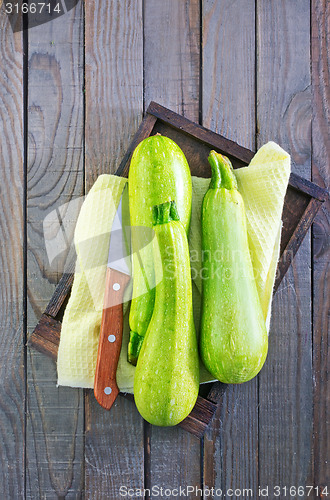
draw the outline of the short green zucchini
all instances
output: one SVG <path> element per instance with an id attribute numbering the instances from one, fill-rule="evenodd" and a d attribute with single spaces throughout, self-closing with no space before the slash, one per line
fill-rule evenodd
<path id="1" fill-rule="evenodd" d="M 141 240 L 149 241 L 152 225 L 152 207 L 171 200 L 175 199 L 180 219 L 187 233 L 190 221 L 192 191 L 190 170 L 186 158 L 177 144 L 167 137 L 157 134 L 142 141 L 136 148 L 133 154 L 129 171 L 129 195 L 130 217 L 132 229 L 133 271 L 133 292 L 129 318 L 130 328 L 130 340 L 128 348 L 128 361 L 135 365 L 153 311 L 155 296 L 155 283 L 152 253 L 152 245 L 148 245 L 144 248 L 142 258 L 140 253 Z M 143 234 L 144 227 L 149 229 Z"/>
<path id="2" fill-rule="evenodd" d="M 267 332 L 253 273 L 248 243 L 244 202 L 238 190 L 235 176 L 230 161 L 214 151 L 210 152 L 209 160 L 212 170 L 212 176 L 209 189 L 205 195 L 202 207 L 202 228 L 203 284 L 200 347 L 201 357 L 206 367 L 213 376 L 224 383 L 241 383 L 252 379 L 260 370 L 265 362 L 268 346 Z"/>
<path id="3" fill-rule="evenodd" d="M 154 242 L 155 271 L 158 278 L 156 288 L 154 309 L 140 353 L 137 363 L 134 379 L 134 396 L 137 407 L 143 418 L 152 424 L 160 426 L 170 426 L 178 424 L 188 415 L 194 406 L 198 395 L 199 385 L 199 366 L 197 342 L 193 318 L 192 301 L 192 291 L 188 243 L 185 230 L 179 219 L 174 201 L 158 205 L 154 210 L 154 228 L 156 235 Z"/>

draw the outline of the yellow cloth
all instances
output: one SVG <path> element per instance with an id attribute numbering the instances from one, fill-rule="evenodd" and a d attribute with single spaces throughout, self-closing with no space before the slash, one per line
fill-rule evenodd
<path id="1" fill-rule="evenodd" d="M 82 205 L 75 231 L 75 242 L 77 253 L 76 271 L 71 294 L 63 319 L 57 366 L 58 370 L 58 385 L 93 388 L 100 325 L 102 312 L 105 275 L 111 224 L 126 180 L 112 175 L 102 175 L 97 180 Z M 259 294 L 267 325 L 269 327 L 272 293 L 279 252 L 282 210 L 290 172 L 290 156 L 275 143 L 269 142 L 258 151 L 248 167 L 235 170 L 239 188 L 245 203 L 250 250 Z M 201 291 L 201 206 L 204 195 L 208 188 L 210 180 L 193 177 L 192 217 L 189 238 L 193 284 L 193 295 L 194 315 L 197 331 L 199 330 Z M 127 347 L 129 335 L 128 310 L 125 306 L 123 341 L 117 374 L 117 382 L 121 392 L 133 392 L 134 367 L 127 362 Z M 212 376 L 201 365 L 201 382 L 212 381 Z"/>
<path id="2" fill-rule="evenodd" d="M 103 304 L 104 287 L 111 226 L 122 192 L 127 180 L 118 176 L 100 175 L 86 197 L 80 211 L 75 230 L 74 239 L 77 255 L 75 275 L 70 297 L 63 319 L 57 363 L 58 377 L 58 384 L 74 387 L 93 387 L 99 335 Z"/>

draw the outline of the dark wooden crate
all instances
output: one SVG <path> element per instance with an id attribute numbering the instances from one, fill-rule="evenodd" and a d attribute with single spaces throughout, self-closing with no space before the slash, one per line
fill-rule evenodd
<path id="1" fill-rule="evenodd" d="M 182 149 L 188 161 L 192 175 L 209 178 L 211 174 L 207 159 L 210 149 L 214 149 L 224 154 L 230 158 L 235 168 L 248 165 L 254 155 L 253 152 L 219 135 L 196 124 L 152 101 L 138 130 L 116 173 L 121 176 L 127 177 L 132 153 L 137 145 L 145 138 L 158 132 L 173 139 Z M 327 194 L 325 190 L 295 174 L 291 174 L 288 189 L 286 194 L 282 219 L 283 223 L 280 256 L 274 290 L 276 291 L 293 258 Z M 70 292 L 74 275 L 74 261 L 63 275 L 44 313 L 40 319 L 28 342 L 30 346 L 56 360 L 61 328 L 61 320 Z M 194 408 L 188 417 L 179 425 L 196 436 L 201 437 L 212 418 L 217 406 L 221 401 L 226 385 L 217 382 L 201 386 L 201 391 Z M 132 395 L 122 395 L 133 400 Z"/>

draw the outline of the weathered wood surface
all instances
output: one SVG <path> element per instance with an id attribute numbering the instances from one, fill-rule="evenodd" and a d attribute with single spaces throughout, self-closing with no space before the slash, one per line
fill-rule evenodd
<path id="1" fill-rule="evenodd" d="M 27 194 L 27 252 L 28 334 L 32 331 L 63 272 L 67 250 L 50 262 L 45 248 L 43 220 L 51 213 L 52 227 L 46 226 L 53 236 L 65 230 L 67 242 L 71 243 L 74 224 L 74 214 L 69 209 L 61 210 L 62 220 L 72 217 L 64 226 L 58 227 L 59 207 L 82 196 L 84 191 L 83 132 L 84 120 L 83 93 L 83 6 L 80 2 L 77 7 L 58 19 L 29 30 L 27 54 L 28 66 L 28 106 L 27 123 L 28 145 Z M 84 484 L 84 399 L 82 390 L 56 387 L 57 376 L 55 363 L 32 349 L 28 349 L 27 364 L 27 428 L 26 451 L 26 499 L 59 497 L 74 498 L 83 491 Z"/>
<path id="2" fill-rule="evenodd" d="M 89 190 L 98 175 L 105 173 L 115 173 L 141 120 L 143 112 L 143 45 L 142 0 L 132 2 L 128 0 L 118 1 L 109 1 L 99 0 L 95 2 L 86 2 L 85 23 L 86 76 L 86 130 L 85 134 L 86 174 L 86 189 Z M 144 444 L 143 421 L 132 402 L 119 397 L 110 412 L 106 412 L 97 404 L 92 391 L 87 391 L 85 399 L 85 420 L 86 424 L 85 451 L 85 496 L 91 499 L 119 498 L 119 489 L 121 485 L 132 488 L 144 486 Z"/>
<path id="3" fill-rule="evenodd" d="M 202 443 L 180 429 L 163 430 L 144 425 L 131 402 L 121 398 L 109 414 L 100 410 L 90 391 L 56 389 L 55 363 L 30 350 L 24 365 L 24 281 L 28 284 L 27 325 L 30 333 L 51 297 L 64 262 L 59 259 L 53 268 L 48 262 L 42 238 L 42 219 L 53 209 L 88 190 L 100 172 L 115 172 L 151 98 L 251 149 L 273 138 L 291 153 L 295 172 L 324 186 L 328 186 L 328 78 L 327 39 L 329 31 L 329 1 L 306 0 L 253 2 L 214 0 L 155 1 L 101 0 L 79 3 L 75 10 L 26 34 L 27 118 L 24 129 L 23 33 L 13 34 L 5 16 L 0 16 L 0 150 L 1 204 L 0 210 L 2 287 L 1 292 L 1 358 L 0 409 L 0 480 L 3 498 L 54 498 L 119 499 L 118 486 L 216 486 L 222 488 L 254 488 L 259 485 L 325 485 L 328 480 L 326 424 L 329 398 L 327 389 L 328 301 L 327 279 L 329 218 L 326 206 L 314 225 L 312 242 L 306 238 L 275 298 L 269 359 L 259 378 L 243 386 L 223 390 L 217 414 Z M 24 248 L 24 183 L 27 187 L 27 254 Z M 29 138 L 27 172 L 23 172 L 24 133 Z M 25 379 L 27 386 L 27 414 L 25 418 Z"/>
<path id="4" fill-rule="evenodd" d="M 330 395 L 328 371 L 329 335 L 329 273 L 330 251 L 329 241 L 330 227 L 330 204 L 328 199 L 323 208 L 319 213 L 313 228 L 312 257 L 313 288 L 312 292 L 313 308 L 313 372 L 314 376 L 313 421 L 313 447 L 312 482 L 321 488 L 329 484 L 330 477 L 328 457 L 330 448 L 329 419 L 329 411 Z M 313 0 L 311 16 L 311 43 L 313 111 L 312 134 L 312 180 L 323 187 L 329 188 L 330 183 L 329 162 L 330 141 L 329 136 L 329 98 L 330 94 L 329 83 L 329 61 L 330 3 L 325 0 Z"/>
<path id="5" fill-rule="evenodd" d="M 144 0 L 144 32 L 145 36 L 144 53 L 144 81 L 145 111 L 151 101 L 155 101 L 195 122 L 199 122 L 200 50 L 200 0 L 184 0 L 180 2 L 173 0 Z"/>
<path id="6" fill-rule="evenodd" d="M 259 428 L 258 437 L 259 483 L 269 487 L 272 492 L 275 486 L 306 485 L 312 460 L 312 352 L 311 329 L 311 256 L 310 235 L 307 234 L 274 299 L 270 335 L 269 356 L 266 365 L 259 378 Z M 258 147 L 271 139 L 280 143 L 291 155 L 293 171 L 309 179 L 311 158 L 311 126 L 310 59 L 309 55 L 310 39 L 310 0 L 287 2 L 258 2 L 257 19 L 257 101 Z M 299 498 L 297 493 L 291 498 Z"/>
<path id="7" fill-rule="evenodd" d="M 203 15 L 202 34 L 203 38 L 202 71 L 202 109 L 203 125 L 250 149 L 255 150 L 255 9 L 253 4 L 249 5 L 243 0 L 237 2 L 215 1 L 203 1 Z M 252 488 L 255 492 L 258 485 L 258 378 L 240 386 L 227 386 L 212 425 L 204 438 L 204 485 L 210 488 L 220 489 L 224 492 L 229 488 Z"/>
<path id="8" fill-rule="evenodd" d="M 23 90 L 23 40 L 21 32 L 13 33 L 7 17 L 0 15 L 0 197 L 0 277 L 1 281 L 0 292 L 0 452 L 0 474 L 1 496 L 5 498 L 20 498 L 25 496 L 24 472 L 25 468 L 24 450 L 25 446 L 25 374 L 24 345 L 25 334 L 24 313 L 25 308 L 24 295 L 24 185 Z"/>

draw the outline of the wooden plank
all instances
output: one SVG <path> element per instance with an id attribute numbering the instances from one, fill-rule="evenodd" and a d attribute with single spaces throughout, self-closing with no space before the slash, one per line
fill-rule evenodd
<path id="1" fill-rule="evenodd" d="M 86 9 L 86 165 L 86 184 L 89 188 L 100 173 L 115 173 L 131 140 L 141 121 L 143 112 L 143 67 L 142 4 L 140 0 L 131 5 L 130 1 L 118 2 L 114 0 L 107 2 L 100 0 L 97 4 L 93 4 Z"/>
<path id="2" fill-rule="evenodd" d="M 127 0 L 120 1 L 99 0 L 86 3 L 86 33 L 85 37 L 86 57 L 86 185 L 87 191 L 100 173 L 115 173 L 139 125 L 143 110 L 143 51 L 142 0 L 134 2 Z M 104 411 L 97 403 L 91 391 L 87 391 L 85 401 L 86 440 L 85 459 L 85 478 L 86 498 L 97 498 L 118 499 L 120 486 L 143 488 L 144 483 L 143 436 L 143 421 L 132 403 L 119 397 L 110 412 Z"/>
<path id="3" fill-rule="evenodd" d="M 290 177 L 290 185 L 295 188 L 304 192 L 318 199 L 319 201 L 324 202 L 327 198 L 328 194 L 326 190 L 317 184 L 311 182 L 304 178 L 299 176 L 293 172 L 291 172 Z"/>
<path id="4" fill-rule="evenodd" d="M 29 133 L 27 186 L 28 190 L 27 210 L 28 222 L 28 255 L 27 259 L 28 275 L 28 331 L 32 330 L 52 295 L 56 285 L 62 274 L 69 247 L 51 263 L 46 252 L 43 221 L 51 213 L 54 234 L 64 232 L 68 243 L 72 240 L 75 221 L 71 209 L 63 210 L 62 205 L 82 196 L 84 191 L 83 168 L 83 3 L 79 2 L 76 8 L 59 18 L 28 31 L 28 57 L 29 61 L 28 78 L 28 129 Z M 77 498 L 82 495 L 84 471 L 84 403 L 82 390 L 56 387 L 57 376 L 55 362 L 31 349 L 28 354 L 27 382 L 28 386 L 26 459 L 27 459 L 26 498 L 52 498 L 56 497 Z M 60 228 L 57 224 L 59 212 L 67 223 Z M 48 336 L 48 347 L 52 345 L 53 335 Z"/>
<path id="5" fill-rule="evenodd" d="M 67 272 L 67 268 L 65 271 L 60 280 L 56 289 L 57 293 L 53 295 L 45 310 L 45 313 L 54 318 L 58 316 L 59 313 L 65 304 L 68 299 L 71 289 L 73 283 L 74 275 L 74 267 L 71 272 Z"/>
<path id="6" fill-rule="evenodd" d="M 196 403 L 192 411 L 179 425 L 181 427 L 192 434 L 200 438 L 203 437 L 205 431 L 213 417 L 216 410 L 216 404 L 208 399 L 198 396 Z"/>
<path id="7" fill-rule="evenodd" d="M 249 5 L 243 0 L 232 2 L 208 0 L 203 2 L 203 57 L 202 80 L 203 84 L 202 105 L 203 125 L 251 150 L 255 150 L 255 16 L 254 1 Z M 213 487 L 225 491 L 229 488 L 257 488 L 258 482 L 257 454 L 258 448 L 258 409 L 257 378 L 245 384 L 237 386 L 229 385 L 221 396 L 221 402 L 211 425 L 204 438 L 204 486 L 209 488 Z M 250 161 L 251 157 L 246 157 L 246 162 Z"/>
<path id="8" fill-rule="evenodd" d="M 279 259 L 273 291 L 275 294 L 284 276 L 292 263 L 295 256 L 299 248 L 315 217 L 323 203 L 314 198 L 311 198 L 301 219 L 295 229 L 292 235 Z M 281 251 L 282 249 L 282 241 L 281 243 Z"/>
<path id="9" fill-rule="evenodd" d="M 181 2 L 174 0 L 145 0 L 144 9 L 144 31 L 145 37 L 144 62 L 145 106 L 152 100 L 158 102 L 194 121 L 199 121 L 199 73 L 200 51 L 200 0 L 185 0 Z M 147 487 L 158 486 L 173 488 L 179 485 L 190 485 L 200 487 L 201 482 L 200 455 L 200 444 L 198 438 L 179 428 L 167 429 L 158 428 L 147 425 L 146 429 L 147 455 L 146 459 L 147 471 Z M 190 492 L 187 498 L 196 498 Z"/>
<path id="10" fill-rule="evenodd" d="M 313 359 L 314 393 L 313 403 L 314 411 L 313 444 L 313 453 L 314 457 L 312 483 L 322 488 L 329 484 L 329 465 L 327 459 L 327 455 L 330 448 L 330 436 L 327 424 L 329 420 L 330 394 L 328 372 L 329 332 L 329 289 L 328 282 L 330 255 L 329 241 L 330 227 L 330 204 L 328 199 L 317 216 L 313 229 Z M 312 180 L 324 187 L 329 188 L 330 182 L 328 164 L 328 152 L 330 152 L 328 103 L 329 95 L 329 72 L 328 45 L 330 13 L 330 4 L 325 0 L 313 0 L 311 4 L 311 38 L 313 114 L 312 137 Z"/>
<path id="11" fill-rule="evenodd" d="M 202 103 L 203 125 L 250 150 L 255 150 L 255 96 L 254 92 L 255 82 L 255 42 L 254 29 L 255 25 L 254 4 L 248 5 L 242 0 L 234 2 L 207 0 L 203 2 L 203 54 L 202 59 L 203 63 L 202 74 L 203 88 Z"/>
<path id="12" fill-rule="evenodd" d="M 259 377 L 259 483 L 273 491 L 274 486 L 306 485 L 309 468 L 311 464 L 312 414 L 312 381 L 311 358 L 312 353 L 311 330 L 311 263 L 310 238 L 307 234 L 274 299 L 270 336 L 269 355 L 266 364 Z M 311 116 L 309 43 L 310 39 L 310 0 L 295 1 L 289 2 L 257 1 L 257 51 L 258 55 L 257 74 L 257 87 L 258 147 L 270 140 L 274 140 L 291 154 L 293 171 L 310 179 L 311 142 L 310 138 Z M 291 498 L 299 498 L 297 494 Z"/>
<path id="13" fill-rule="evenodd" d="M 38 324 L 29 338 L 28 346 L 33 348 L 42 353 L 48 356 L 55 361 L 57 360 L 58 349 L 60 340 L 60 332 L 61 324 L 60 322 L 44 313 L 40 318 Z"/>
<path id="14" fill-rule="evenodd" d="M 0 276 L 1 282 L 0 305 L 0 356 L 2 361 L 0 365 L 0 446 L 1 453 L 0 470 L 1 497 L 6 498 L 22 498 L 25 494 L 24 480 L 25 412 L 25 389 L 24 332 L 23 318 L 24 310 L 23 288 L 24 284 L 24 173 L 23 160 L 24 156 L 23 145 L 23 45 L 22 32 L 13 32 L 7 17 L 3 12 L 0 17 L 0 179 L 1 193 L 0 216 Z"/>
<path id="15" fill-rule="evenodd" d="M 200 4 L 199 0 L 184 0 L 180 2 L 173 0 L 145 0 L 144 9 L 144 31 L 145 35 L 144 58 L 145 108 L 149 105 L 150 101 L 156 101 L 198 123 L 199 109 L 200 23 L 199 19 Z"/>

